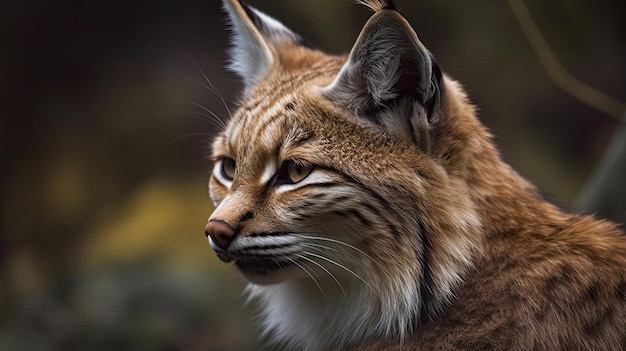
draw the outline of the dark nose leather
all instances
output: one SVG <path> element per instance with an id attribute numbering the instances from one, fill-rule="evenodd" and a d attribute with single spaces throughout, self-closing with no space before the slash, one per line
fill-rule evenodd
<path id="1" fill-rule="evenodd" d="M 228 224 L 224 221 L 218 220 L 212 220 L 207 223 L 205 229 L 205 233 L 208 237 L 210 236 L 213 242 L 221 249 L 226 250 L 230 244 L 233 240 L 235 235 L 235 229 Z"/>

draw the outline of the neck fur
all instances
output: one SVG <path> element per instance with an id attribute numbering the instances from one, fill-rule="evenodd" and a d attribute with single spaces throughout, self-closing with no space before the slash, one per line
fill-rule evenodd
<path id="1" fill-rule="evenodd" d="M 403 338 L 405 333 L 412 328 L 421 305 L 419 296 L 406 296 L 402 298 L 387 296 L 378 296 L 378 292 L 355 279 L 346 284 L 342 282 L 342 291 L 335 282 L 320 282 L 320 287 L 309 280 L 292 280 L 271 286 L 249 286 L 250 296 L 258 298 L 262 308 L 261 322 L 265 335 L 273 341 L 287 344 L 303 350 L 322 350 L 326 348 L 352 344 L 369 338 L 396 336 Z M 414 287 L 408 291 L 417 292 L 420 288 Z"/>

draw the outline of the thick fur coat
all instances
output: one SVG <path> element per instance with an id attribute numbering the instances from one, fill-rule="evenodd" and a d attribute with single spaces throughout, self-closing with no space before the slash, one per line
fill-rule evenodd
<path id="1" fill-rule="evenodd" d="M 213 144 L 214 171 L 210 181 L 210 194 L 217 206 L 205 228 L 210 244 L 223 261 L 232 262 L 249 282 L 249 294 L 260 302 L 262 328 L 269 337 L 299 350 L 440 350 L 461 349 L 484 350 L 610 350 L 626 349 L 626 237 L 617 225 L 585 216 L 567 214 L 542 199 L 535 188 L 503 161 L 486 129 L 459 84 L 446 75 L 392 2 L 360 0 L 374 11 L 348 56 L 329 56 L 316 49 L 279 22 L 238 0 L 223 0 L 233 33 L 230 68 L 243 79 L 244 91 L 239 107 Z"/>

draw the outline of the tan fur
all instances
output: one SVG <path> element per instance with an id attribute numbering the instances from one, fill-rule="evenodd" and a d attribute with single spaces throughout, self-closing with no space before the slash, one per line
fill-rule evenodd
<path id="1" fill-rule="evenodd" d="M 215 173 L 210 182 L 211 197 L 219 205 L 210 218 L 236 228 L 232 246 L 262 239 L 267 232 L 277 242 L 292 233 L 317 237 L 299 246 L 301 253 L 275 253 L 272 260 L 305 256 L 294 269 L 266 274 L 242 271 L 251 282 L 252 295 L 261 299 L 265 329 L 271 336 L 298 349 L 403 350 L 495 349 L 506 350 L 569 350 L 626 349 L 626 236 L 616 225 L 590 217 L 567 214 L 542 199 L 534 187 L 502 161 L 489 133 L 481 123 L 459 84 L 445 75 L 442 79 L 443 96 L 429 147 L 393 122 L 382 121 L 382 127 L 356 115 L 328 93 L 339 74 L 346 72 L 347 56 L 336 57 L 286 41 L 265 39 L 271 50 L 273 63 L 262 80 L 251 84 L 238 109 L 212 146 L 216 162 L 226 157 L 236 160 L 236 172 L 231 184 L 224 184 Z M 277 170 L 290 159 L 315 167 L 309 178 L 323 179 L 325 183 L 279 184 L 261 181 L 268 169 Z M 385 2 L 366 2 L 378 12 L 373 16 L 400 16 L 397 12 L 385 9 Z M 240 253 L 222 253 L 223 260 L 238 260 Z M 240 10 L 240 4 L 234 0 L 229 4 Z"/>

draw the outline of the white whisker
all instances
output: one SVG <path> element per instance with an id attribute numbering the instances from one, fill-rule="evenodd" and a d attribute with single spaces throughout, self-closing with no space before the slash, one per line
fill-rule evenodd
<path id="1" fill-rule="evenodd" d="M 215 120 L 219 122 L 220 126 L 224 129 L 226 129 L 226 125 L 222 119 L 218 117 L 215 113 L 203 106 L 197 103 L 189 101 L 190 104 L 199 108 L 211 115 Z"/>
<path id="2" fill-rule="evenodd" d="M 219 98 L 228 115 L 232 117 L 232 114 L 227 104 L 219 91 L 214 86 L 197 63 L 191 56 L 188 52 L 186 54 L 188 58 L 193 64 L 200 73 L 208 85 L 208 86 L 200 82 L 194 81 L 195 82 L 206 88 Z"/>
<path id="3" fill-rule="evenodd" d="M 285 258 L 303 270 L 313 281 L 319 289 L 324 299 L 326 298 L 325 294 L 321 286 L 315 277 L 305 268 L 296 261 L 291 258 L 287 256 L 283 256 L 281 257 Z M 272 260 L 274 260 L 276 262 L 273 258 Z"/>
<path id="4" fill-rule="evenodd" d="M 321 252 L 322 252 L 325 250 L 331 251 L 334 252 L 340 252 L 340 250 L 333 248 L 328 246 L 311 243 L 307 242 L 308 243 L 300 243 L 299 245 L 317 250 Z"/>
<path id="5" fill-rule="evenodd" d="M 212 134 L 208 133 L 191 133 L 184 135 L 173 140 L 168 144 L 170 145 L 174 144 L 184 139 L 191 137 L 198 136 L 202 136 L 209 137 L 213 136 Z"/>
<path id="6" fill-rule="evenodd" d="M 357 278 L 362 282 L 368 287 L 376 294 L 376 290 L 366 281 L 356 273 L 345 266 L 329 258 L 314 253 L 307 251 L 305 251 L 302 253 L 324 260 L 341 268 L 345 270 L 350 273 Z"/>
<path id="7" fill-rule="evenodd" d="M 345 297 L 347 297 L 346 293 L 343 287 L 337 278 L 327 269 L 324 266 L 305 256 L 301 255 L 296 255 L 300 258 L 310 262 L 318 266 L 319 267 L 329 275 L 332 277 L 332 278 L 337 284 Z"/>
<path id="8" fill-rule="evenodd" d="M 217 121 L 216 121 L 214 116 L 196 112 L 188 112 L 185 114 L 201 117 L 201 119 L 215 126 L 222 128 L 224 128 L 224 126 L 220 123 Z"/>
<path id="9" fill-rule="evenodd" d="M 373 262 L 375 261 L 373 258 L 363 251 L 358 248 L 354 246 L 339 240 L 325 237 L 313 236 L 306 235 L 300 234 L 295 234 L 295 233 L 291 235 L 293 235 L 306 239 L 319 240 L 331 242 L 345 246 L 354 250 L 362 254 L 367 257 Z"/>

